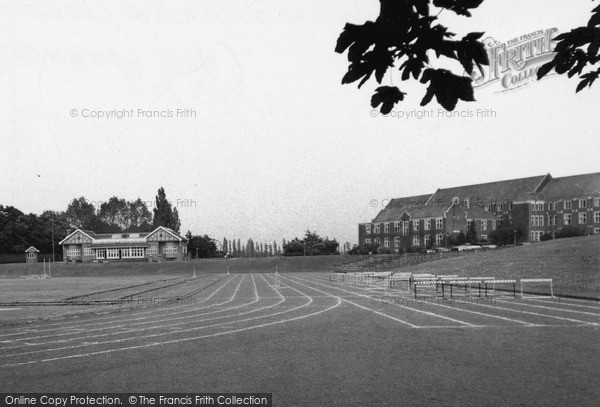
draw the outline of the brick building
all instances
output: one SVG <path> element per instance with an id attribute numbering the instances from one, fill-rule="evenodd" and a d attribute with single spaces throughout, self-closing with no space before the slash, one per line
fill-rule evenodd
<path id="1" fill-rule="evenodd" d="M 187 256 L 187 240 L 178 233 L 168 228 L 161 226 L 149 233 L 131 233 L 99 234 L 89 231 L 77 229 L 58 243 L 63 246 L 63 256 L 64 262 L 74 261 L 79 262 L 110 261 L 138 260 L 143 261 L 185 260 Z"/>
<path id="2" fill-rule="evenodd" d="M 505 227 L 521 230 L 526 242 L 537 242 L 544 233 L 554 237 L 557 232 L 567 227 L 573 227 L 586 234 L 600 234 L 600 172 L 566 177 L 554 178 L 549 174 L 541 176 L 441 189 L 432 194 L 393 199 L 371 222 L 359 224 L 359 245 L 376 244 L 390 251 L 425 248 L 436 246 L 446 246 L 448 236 L 462 232 L 466 234 L 472 221 L 480 241 L 485 242 L 492 231 L 498 228 Z"/>

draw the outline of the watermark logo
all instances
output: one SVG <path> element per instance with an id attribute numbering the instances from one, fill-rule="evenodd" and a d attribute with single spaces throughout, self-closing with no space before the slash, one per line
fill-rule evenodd
<path id="1" fill-rule="evenodd" d="M 127 108 L 101 109 L 89 108 L 85 107 L 80 109 L 76 108 L 70 109 L 69 114 L 72 118 L 92 119 L 111 120 L 136 119 L 185 119 L 198 117 L 197 111 L 191 108 L 159 109 Z"/>
<path id="2" fill-rule="evenodd" d="M 475 89 L 498 83 L 501 87 L 501 92 L 517 89 L 531 83 L 537 79 L 537 72 L 540 67 L 554 57 L 555 44 L 553 39 L 558 30 L 557 28 L 548 28 L 519 36 L 503 43 L 498 41 L 491 37 L 484 40 L 490 63 L 489 67 L 484 67 L 484 72 L 474 71 L 473 76 L 473 85 Z"/>

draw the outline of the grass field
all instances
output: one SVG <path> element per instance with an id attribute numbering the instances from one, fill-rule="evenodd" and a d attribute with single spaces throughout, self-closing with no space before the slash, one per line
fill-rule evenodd
<path id="1" fill-rule="evenodd" d="M 68 294 L 116 297 L 134 295 L 148 299 L 158 296 L 187 298 L 194 301 L 141 307 L 123 312 L 11 325 L 0 329 L 0 383 L 7 392 L 272 392 L 275 406 L 387 406 L 410 405 L 595 406 L 600 396 L 596 378 L 600 357 L 600 303 L 570 299 L 497 297 L 488 302 L 415 301 L 399 292 L 374 285 L 331 282 L 327 273 L 320 272 L 274 273 L 207 274 L 195 279 L 181 278 L 182 284 L 172 285 L 153 278 L 150 285 L 131 287 L 133 283 L 143 283 L 141 276 L 103 284 L 94 278 L 53 278 L 50 282 L 64 280 L 67 287 L 46 290 L 58 299 Z M 82 289 L 75 281 L 90 281 L 90 288 L 114 291 L 96 294 Z M 3 280 L 12 282 L 28 284 L 29 280 Z M 0 316 L 19 310 L 2 310 Z"/>
<path id="2" fill-rule="evenodd" d="M 451 274 L 457 274 L 461 276 L 491 276 L 502 279 L 507 278 L 513 279 L 526 278 L 552 278 L 556 293 L 566 295 L 573 295 L 600 299 L 600 235 L 574 238 L 552 240 L 529 245 L 519 246 L 498 250 L 493 250 L 462 257 L 417 265 L 406 270 L 414 273 Z"/>
<path id="3" fill-rule="evenodd" d="M 279 272 L 323 272 L 333 270 L 333 265 L 343 261 L 341 256 L 317 256 L 315 257 L 277 257 L 255 258 L 209 259 L 200 259 L 187 262 L 167 262 L 159 263 L 135 262 L 121 263 L 117 262 L 109 263 L 97 263 L 75 264 L 55 263 L 52 267 L 52 275 L 56 277 L 85 276 L 170 275 L 192 275 L 194 268 L 198 274 L 207 273 L 224 273 L 228 270 L 232 273 L 251 273 L 274 272 L 276 267 Z M 19 278 L 23 276 L 42 275 L 44 267 L 42 263 L 32 265 L 24 264 L 0 264 L 0 278 Z"/>

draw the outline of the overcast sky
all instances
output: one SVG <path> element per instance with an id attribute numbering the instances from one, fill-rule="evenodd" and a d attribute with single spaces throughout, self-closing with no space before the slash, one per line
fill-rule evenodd
<path id="1" fill-rule="evenodd" d="M 433 192 L 439 188 L 552 173 L 555 177 L 600 171 L 598 156 L 600 149 L 598 102 L 600 83 L 575 95 L 577 81 L 555 76 L 511 92 L 501 92 L 498 83 L 478 90 L 475 103 L 458 103 L 457 112 L 476 113 L 476 109 L 492 109 L 497 117 L 444 118 L 437 115 L 440 106 L 434 101 L 425 109 L 434 109 L 435 117 L 401 119 L 376 115 L 368 103 L 377 83 L 372 79 L 358 91 L 355 85 L 340 85 L 347 68 L 347 56 L 334 53 L 336 40 L 346 22 L 360 23 L 378 17 L 378 0 L 277 1 L 249 0 L 169 2 L 165 1 L 86 1 L 74 2 L 14 0 L 0 6 L 0 204 L 15 206 L 25 212 L 41 213 L 44 209 L 65 210 L 70 200 L 82 196 L 97 203 L 113 196 L 152 201 L 161 185 L 181 215 L 182 230 L 211 236 L 269 241 L 300 237 L 307 228 L 339 241 L 357 243 L 357 224 L 374 218 L 385 199 Z M 440 16 L 460 38 L 469 31 L 481 31 L 501 42 L 553 26 L 562 32 L 586 23 L 595 4 L 589 1 L 488 0 L 467 19 L 444 11 Z M 426 88 L 416 83 L 402 83 L 398 72 L 383 79 L 386 85 L 393 83 L 409 94 L 396 111 L 423 111 L 419 104 Z M 132 117 L 90 118 L 101 111 L 133 111 Z M 138 110 L 163 112 L 174 117 L 147 117 Z M 190 117 L 177 117 L 177 109 L 190 109 Z"/>

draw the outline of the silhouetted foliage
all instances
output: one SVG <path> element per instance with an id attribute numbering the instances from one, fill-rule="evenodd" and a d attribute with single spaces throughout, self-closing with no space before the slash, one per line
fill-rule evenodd
<path id="1" fill-rule="evenodd" d="M 359 80 L 359 88 L 374 74 L 376 81 L 381 84 L 383 78 L 388 69 L 399 68 L 403 82 L 412 78 L 424 84 L 429 83 L 425 96 L 421 102 L 422 107 L 426 105 L 434 98 L 447 110 L 453 110 L 459 100 L 474 101 L 471 77 L 457 75 L 446 69 L 435 69 L 430 64 L 428 51 L 434 51 L 438 59 L 442 56 L 460 62 L 466 73 L 470 76 L 476 66 L 483 74 L 483 65 L 490 65 L 484 44 L 478 40 L 484 33 L 469 33 L 460 40 L 452 40 L 455 34 L 449 32 L 447 27 L 436 23 L 438 11 L 431 13 L 430 2 L 434 7 L 451 11 L 459 15 L 470 17 L 470 10 L 478 7 L 484 0 L 403 0 L 380 0 L 380 14 L 375 21 L 368 21 L 361 25 L 347 23 L 337 41 L 335 52 L 340 53 L 348 52 L 349 69 L 342 79 L 342 84 L 352 83 Z M 395 86 L 382 86 L 377 88 L 371 100 L 371 106 L 375 108 L 381 105 L 380 110 L 383 115 L 389 113 L 397 102 L 404 100 L 405 93 Z"/>
<path id="2" fill-rule="evenodd" d="M 555 49 L 556 54 L 553 60 L 541 66 L 537 73 L 538 80 L 542 78 L 553 70 L 559 74 L 567 74 L 569 78 L 577 75 L 581 80 L 576 89 L 576 93 L 587 87 L 591 87 L 594 82 L 600 75 L 600 68 L 583 73 L 585 68 L 591 68 L 600 62 L 600 57 L 598 54 L 600 47 L 600 5 L 592 10 L 592 16 L 589 20 L 586 26 L 578 27 L 567 33 L 560 34 L 553 39 L 560 42 L 558 42 Z"/>

